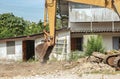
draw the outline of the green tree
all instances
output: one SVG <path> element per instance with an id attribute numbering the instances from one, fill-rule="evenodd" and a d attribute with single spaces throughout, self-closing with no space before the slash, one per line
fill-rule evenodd
<path id="1" fill-rule="evenodd" d="M 24 20 L 22 20 L 24 19 L 16 16 L 15 16 L 11 13 L 3 13 L 5 14 L 0 14 L 0 38 L 3 38 L 14 37 L 23 35 L 25 28 L 26 24 Z"/>
<path id="2" fill-rule="evenodd" d="M 62 23 L 61 19 L 57 18 L 56 21 L 56 29 L 58 29 L 62 28 Z"/>
<path id="3" fill-rule="evenodd" d="M 28 21 L 26 21 L 27 26 L 25 28 L 24 35 L 28 35 L 37 34 L 44 31 L 42 30 L 44 29 L 43 26 L 43 22 L 41 20 L 37 23 Z"/>
<path id="4" fill-rule="evenodd" d="M 42 23 L 39 25 L 34 22 L 30 23 L 32 22 L 27 22 L 27 26 L 25 28 L 24 35 L 28 35 L 37 34 L 41 32 L 42 31 L 42 27 L 41 29 L 42 26 Z"/>
<path id="5" fill-rule="evenodd" d="M 43 22 L 41 20 L 37 23 L 28 21 L 25 21 L 24 19 L 13 15 L 13 13 L 3 13 L 5 14 L 0 14 L 0 38 L 6 38 L 19 36 L 26 35 L 30 35 L 39 33 L 43 31 Z M 48 24 L 46 28 L 47 28 L 48 31 Z"/>
<path id="6" fill-rule="evenodd" d="M 43 27 L 43 22 L 40 20 L 37 24 L 38 28 L 39 26 L 39 31 L 42 32 L 43 32 L 44 26 Z"/>

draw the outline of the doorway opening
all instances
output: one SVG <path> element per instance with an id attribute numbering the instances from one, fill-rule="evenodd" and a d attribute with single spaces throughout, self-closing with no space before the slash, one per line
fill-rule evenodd
<path id="1" fill-rule="evenodd" d="M 71 38 L 71 50 L 74 51 L 79 50 L 77 51 L 82 51 L 83 49 L 82 45 L 83 43 L 83 38 L 81 37 L 77 38 Z"/>
<path id="2" fill-rule="evenodd" d="M 25 40 L 25 42 L 24 40 L 22 44 L 23 50 L 23 61 L 28 61 L 30 59 L 34 59 L 35 55 L 35 47 L 34 40 Z"/>

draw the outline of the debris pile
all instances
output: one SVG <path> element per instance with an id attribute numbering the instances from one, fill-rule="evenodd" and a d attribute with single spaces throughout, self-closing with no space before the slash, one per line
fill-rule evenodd
<path id="1" fill-rule="evenodd" d="M 105 73 L 109 72 L 110 73 L 114 73 L 115 71 L 115 69 L 106 64 L 102 63 L 97 64 L 99 63 L 89 62 L 85 62 L 87 63 L 83 63 L 77 66 L 72 69 L 71 70 L 72 73 L 82 74 L 89 73 Z"/>
<path id="2" fill-rule="evenodd" d="M 103 54 L 98 52 L 94 52 L 92 55 L 92 56 L 84 58 L 81 58 L 76 61 L 77 62 L 64 64 L 64 69 L 69 69 L 72 74 L 77 74 L 75 73 L 79 74 L 92 73 L 111 73 L 111 74 L 115 73 L 116 69 L 116 68 L 111 66 L 107 64 L 106 63 L 106 59 L 109 55 L 113 55 L 113 52 L 107 52 L 110 54 Z M 116 52 L 115 53 L 116 55 Z"/>
<path id="3" fill-rule="evenodd" d="M 88 57 L 84 58 L 77 59 L 79 60 L 75 62 L 77 63 L 73 62 L 75 63 L 70 63 L 64 64 L 63 68 L 69 70 L 69 72 L 71 72 L 73 74 L 80 74 L 78 75 L 82 74 L 97 73 L 111 73 L 111 74 L 115 73 L 115 68 L 112 67 L 108 65 L 103 63 L 104 62 L 95 62 L 99 59 L 94 57 L 95 56 L 93 56 L 91 57 L 88 59 Z M 92 58 L 93 57 L 95 58 L 95 60 L 94 58 L 92 62 Z M 90 62 L 89 60 L 90 58 Z"/>
<path id="4" fill-rule="evenodd" d="M 102 54 L 98 52 L 95 52 L 91 55 L 94 56 L 94 60 L 91 61 L 94 61 L 99 63 L 103 62 L 111 66 L 112 68 L 113 66 L 116 70 L 120 70 L 120 51 L 114 50 L 112 51 L 110 51 L 105 54 Z M 92 59 L 88 59 L 90 60 Z"/>

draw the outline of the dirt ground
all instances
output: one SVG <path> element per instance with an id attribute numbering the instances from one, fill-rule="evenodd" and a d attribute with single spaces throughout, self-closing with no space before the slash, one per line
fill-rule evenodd
<path id="1" fill-rule="evenodd" d="M 40 62 L 2 62 L 4 63 L 0 63 L 0 77 L 6 77 L 21 76 L 30 76 L 28 75 L 32 76 L 36 75 L 40 75 L 45 74 L 43 75 L 55 73 L 60 71 L 61 69 L 62 71 L 62 66 L 61 62 L 54 62 L 43 64 L 38 63 Z"/>
<path id="2" fill-rule="evenodd" d="M 39 75 L 37 76 L 41 75 L 44 76 L 42 75 L 50 75 L 51 76 L 52 74 L 56 75 L 56 73 L 59 77 L 60 73 L 68 75 L 71 74 L 74 76 L 74 75 L 79 76 L 81 76 L 83 74 L 96 73 L 100 73 L 100 75 L 102 71 L 102 74 L 120 74 L 120 72 L 116 72 L 114 68 L 112 68 L 109 66 L 105 64 L 101 64 L 100 62 L 100 64 L 96 63 L 86 62 L 85 59 L 79 59 L 78 61 L 72 62 L 59 61 L 55 62 L 51 61 L 53 62 L 49 62 L 45 64 L 40 64 L 40 62 L 15 62 L 11 61 L 13 62 L 4 61 L 0 62 L 0 79 L 5 79 L 5 77 L 9 77 L 7 78 L 12 77 L 10 78 L 14 77 L 19 76 L 25 77 L 23 76 L 34 76 Z M 71 78 L 67 78 L 65 79 L 69 79 Z M 49 79 L 49 76 L 48 77 L 48 79 Z M 59 78 L 62 79 L 64 78 Z M 68 77 L 70 77 L 69 75 Z M 28 77 L 27 79 L 29 79 Z M 46 77 L 45 79 L 47 79 Z M 77 79 L 76 77 L 75 79 Z"/>

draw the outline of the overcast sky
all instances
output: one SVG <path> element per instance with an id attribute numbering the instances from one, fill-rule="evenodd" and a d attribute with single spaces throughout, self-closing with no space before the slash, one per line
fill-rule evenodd
<path id="1" fill-rule="evenodd" d="M 43 19 L 44 5 L 44 0 L 0 0 L 0 14 L 5 13 L 12 13 L 16 16 L 22 17 L 26 20 L 31 20 L 29 21 L 37 22 L 41 19 Z"/>

